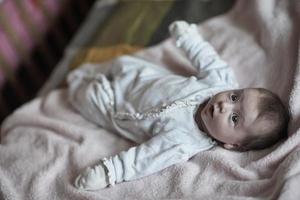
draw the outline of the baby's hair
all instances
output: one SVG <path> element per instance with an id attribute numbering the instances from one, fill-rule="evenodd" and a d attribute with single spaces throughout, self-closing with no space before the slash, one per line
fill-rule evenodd
<path id="1" fill-rule="evenodd" d="M 254 138 L 249 138 L 246 143 L 247 144 L 242 145 L 242 150 L 256 150 L 263 149 L 269 147 L 273 145 L 277 142 L 282 139 L 287 138 L 288 125 L 290 118 L 290 112 L 277 95 L 270 91 L 266 89 L 262 88 L 252 88 L 259 92 L 260 96 L 258 107 L 259 114 L 258 119 L 261 120 L 268 120 L 272 121 L 272 127 L 268 129 L 262 130 L 257 130 L 263 132 Z"/>

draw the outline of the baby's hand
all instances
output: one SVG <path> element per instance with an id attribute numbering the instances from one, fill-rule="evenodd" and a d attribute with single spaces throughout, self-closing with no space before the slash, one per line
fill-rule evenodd
<path id="1" fill-rule="evenodd" d="M 176 38 L 177 38 L 184 34 L 192 31 L 196 33 L 197 33 L 197 28 L 195 24 L 189 24 L 185 21 L 177 21 L 173 22 L 173 23 L 169 25 L 169 31 L 171 35 L 172 36 Z"/>
<path id="2" fill-rule="evenodd" d="M 93 167 L 89 167 L 82 173 L 76 178 L 75 183 L 75 187 L 79 189 L 88 190 L 97 190 L 102 189 L 108 186 L 109 184 L 107 179 L 107 175 L 105 171 L 105 167 L 101 160 L 100 164 L 98 164 Z"/>

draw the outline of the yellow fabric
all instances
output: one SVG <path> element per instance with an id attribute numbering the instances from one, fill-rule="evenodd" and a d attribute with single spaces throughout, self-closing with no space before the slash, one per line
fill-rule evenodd
<path id="1" fill-rule="evenodd" d="M 99 63 L 115 58 L 115 57 L 127 54 L 131 54 L 141 49 L 142 49 L 142 47 L 127 45 L 129 44 L 121 44 L 117 45 L 108 47 L 94 47 L 80 50 L 73 60 L 70 65 L 70 69 L 74 69 L 81 65 L 81 64 L 89 62 L 90 63 Z"/>

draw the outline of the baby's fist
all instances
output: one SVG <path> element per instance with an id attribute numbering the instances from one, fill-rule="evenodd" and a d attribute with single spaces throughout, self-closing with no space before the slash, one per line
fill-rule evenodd
<path id="1" fill-rule="evenodd" d="M 92 167 L 88 167 L 85 171 L 78 176 L 75 181 L 75 187 L 79 189 L 86 190 L 90 190 L 90 191 L 102 189 L 108 186 L 109 184 L 107 179 L 107 175 L 105 171 L 105 167 L 101 161 L 99 164 Z"/>
<path id="2" fill-rule="evenodd" d="M 176 21 L 172 23 L 169 27 L 169 31 L 171 35 L 172 36 L 176 38 L 177 38 L 185 34 L 186 33 L 194 32 L 197 33 L 197 28 L 195 24 L 189 24 L 185 21 Z"/>
<path id="3" fill-rule="evenodd" d="M 180 37 L 182 35 L 188 31 L 190 25 L 185 21 L 176 21 L 172 23 L 169 26 L 169 31 L 171 35 L 172 36 L 176 38 Z"/>

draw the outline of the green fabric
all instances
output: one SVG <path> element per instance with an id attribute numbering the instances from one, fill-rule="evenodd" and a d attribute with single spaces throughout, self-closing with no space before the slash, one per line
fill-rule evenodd
<path id="1" fill-rule="evenodd" d="M 104 25 L 100 28 L 99 33 L 93 41 L 93 43 L 89 46 L 108 46 L 123 43 L 132 44 L 130 45 L 146 46 L 149 42 L 153 34 L 157 29 L 164 17 L 170 9 L 172 4 L 177 1 L 146 1 L 137 0 L 133 1 L 120 1 L 118 5 Z"/>

